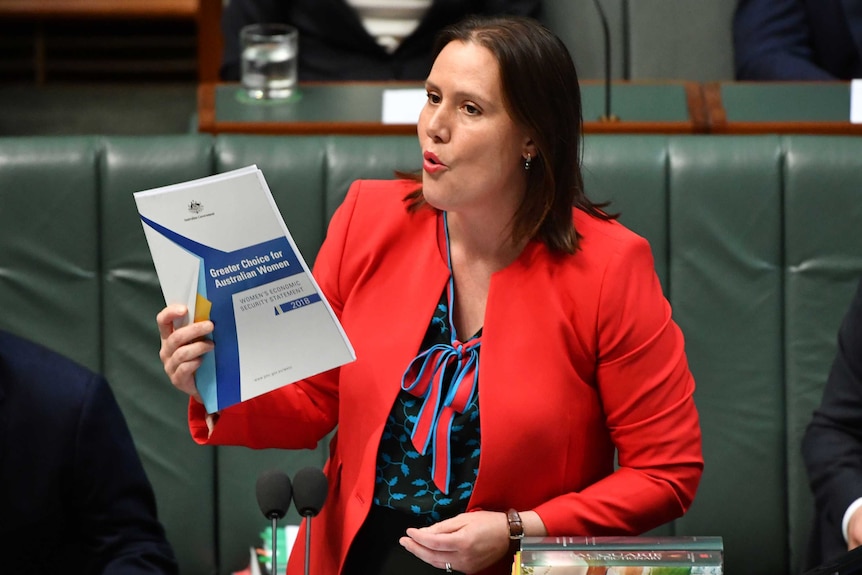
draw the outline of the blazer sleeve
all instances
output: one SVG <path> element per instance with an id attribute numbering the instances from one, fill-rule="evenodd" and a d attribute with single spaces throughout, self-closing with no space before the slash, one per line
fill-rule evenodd
<path id="1" fill-rule="evenodd" d="M 860 282 L 855 295 L 839 329 L 837 351 L 825 385 L 820 406 L 816 409 L 803 437 L 802 452 L 818 512 L 825 515 L 824 520 L 836 529 L 835 537 L 844 537 L 840 533 L 843 515 L 850 504 L 862 495 L 862 416 L 862 282 Z"/>
<path id="2" fill-rule="evenodd" d="M 98 564 L 90 572 L 108 575 L 165 575 L 178 573 L 173 552 L 166 539 L 163 528 L 157 518 L 155 497 L 138 455 L 124 417 L 106 381 L 99 376 L 93 375 L 83 402 L 76 436 L 73 478 L 75 506 L 80 528 L 94 562 Z"/>
<path id="3" fill-rule="evenodd" d="M 599 286 L 597 323 L 598 339 L 596 383 L 607 427 L 618 454 L 618 467 L 614 472 L 576 493 L 567 494 L 536 508 L 550 534 L 572 534 L 608 535 L 644 532 L 682 515 L 692 503 L 703 469 L 699 418 L 693 398 L 694 380 L 687 363 L 682 333 L 671 317 L 671 310 L 656 276 L 649 244 L 641 238 L 622 244 L 611 257 Z"/>
<path id="4" fill-rule="evenodd" d="M 230 407 L 220 412 L 211 435 L 207 425 L 205 408 L 197 401 L 190 398 L 188 415 L 191 434 L 196 442 L 203 444 L 240 445 L 252 448 L 314 449 L 319 441 L 335 428 L 338 420 L 339 398 L 338 387 L 340 368 L 336 368 L 315 376 L 280 388 Z M 351 187 L 344 201 L 333 215 L 324 241 L 316 259 L 313 274 L 320 288 L 339 320 L 351 285 L 343 280 L 342 266 L 345 244 L 356 203 L 360 183 L 356 182 Z"/>
<path id="5" fill-rule="evenodd" d="M 811 41 L 809 24 L 804 6 L 800 0 L 740 0 L 735 11 L 733 22 L 734 59 L 737 80 L 766 80 L 835 80 L 836 78 L 816 64 Z"/>

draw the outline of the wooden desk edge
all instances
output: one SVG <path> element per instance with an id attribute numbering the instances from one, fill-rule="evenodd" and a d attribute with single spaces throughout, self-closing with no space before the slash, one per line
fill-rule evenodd
<path id="1" fill-rule="evenodd" d="M 823 122 L 813 121 L 769 122 L 750 122 L 728 122 L 723 125 L 713 127 L 709 133 L 716 135 L 749 135 L 772 134 L 795 135 L 821 135 L 854 136 L 862 135 L 862 124 L 855 124 L 848 122 Z"/>
<path id="2" fill-rule="evenodd" d="M 203 83 L 199 85 L 197 93 L 198 113 L 198 130 L 201 132 L 216 133 L 215 100 L 215 84 L 209 83 Z"/>
<path id="3" fill-rule="evenodd" d="M 647 121 L 642 122 L 624 121 L 613 122 L 595 121 L 591 121 L 583 123 L 583 132 L 586 134 L 692 134 L 697 133 L 697 127 L 693 122 L 679 121 L 669 122 Z"/>

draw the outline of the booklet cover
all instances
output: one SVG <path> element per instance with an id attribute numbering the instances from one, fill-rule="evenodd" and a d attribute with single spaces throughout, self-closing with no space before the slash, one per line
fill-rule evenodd
<path id="1" fill-rule="evenodd" d="M 206 354 L 196 374 L 196 385 L 210 413 L 355 360 L 355 352 L 288 231 L 261 171 L 254 166 L 133 194 L 166 303 L 187 305 L 190 314 L 177 326 L 210 318 L 214 323 L 214 352 Z"/>

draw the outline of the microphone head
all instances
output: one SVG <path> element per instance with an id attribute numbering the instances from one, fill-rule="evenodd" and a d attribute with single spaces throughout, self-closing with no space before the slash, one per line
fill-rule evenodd
<path id="1" fill-rule="evenodd" d="M 263 472 L 258 478 L 256 484 L 256 495 L 258 504 L 263 515 L 268 519 L 282 519 L 290 507 L 292 495 L 292 488 L 290 479 L 286 474 L 274 469 Z"/>
<path id="2" fill-rule="evenodd" d="M 324 474 L 320 469 L 313 467 L 307 467 L 298 471 L 294 477 L 293 486 L 294 484 L 294 502 L 300 515 L 306 517 L 314 517 L 319 513 L 327 497 L 328 486 L 328 482 Z"/>

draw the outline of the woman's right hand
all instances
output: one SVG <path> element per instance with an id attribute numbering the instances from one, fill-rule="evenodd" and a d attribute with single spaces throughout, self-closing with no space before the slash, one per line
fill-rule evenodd
<path id="1" fill-rule="evenodd" d="M 166 307 L 158 313 L 156 318 L 160 334 L 161 344 L 159 355 L 165 370 L 174 386 L 202 403 L 202 399 L 195 385 L 194 374 L 201 364 L 203 355 L 213 350 L 214 344 L 211 340 L 206 338 L 214 329 L 214 324 L 209 320 L 192 323 L 174 330 L 174 322 L 189 313 L 185 305 L 172 305 Z"/>

